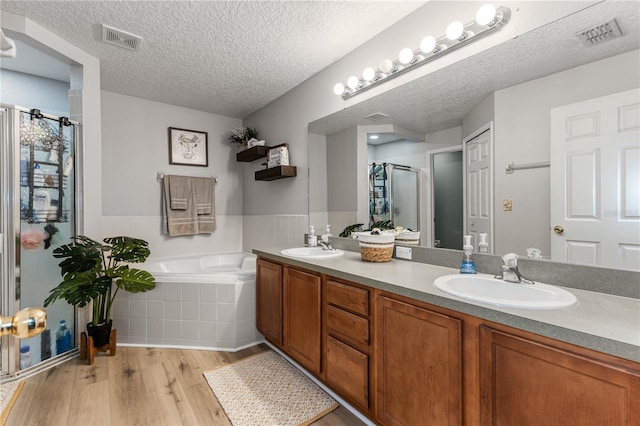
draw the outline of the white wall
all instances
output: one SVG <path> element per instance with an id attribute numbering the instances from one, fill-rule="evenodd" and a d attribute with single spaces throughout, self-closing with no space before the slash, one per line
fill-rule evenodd
<path id="1" fill-rule="evenodd" d="M 526 247 L 536 247 L 542 249 L 544 257 L 550 255 L 550 228 L 553 224 L 549 223 L 549 168 L 516 171 L 512 174 L 505 174 L 504 166 L 508 161 L 517 164 L 550 161 L 550 110 L 555 107 L 640 87 L 640 51 L 633 51 L 495 92 L 495 204 L 495 249 L 497 254 L 512 252 L 526 255 Z M 505 197 L 513 200 L 513 212 L 502 212 L 502 201 Z"/>
<path id="2" fill-rule="evenodd" d="M 103 177 L 102 181 L 104 234 L 108 236 L 125 234 L 148 240 L 153 257 L 242 251 L 242 164 L 235 161 L 236 149 L 227 142 L 227 136 L 232 129 L 241 125 L 241 120 L 146 100 L 129 96 L 103 91 L 102 96 L 103 145 L 102 150 Z M 157 172 L 196 176 L 214 176 L 219 179 L 215 189 L 215 203 L 217 230 L 212 234 L 199 234 L 195 236 L 170 237 L 161 233 L 161 183 L 157 181 Z M 168 155 L 168 127 L 173 127 L 208 132 L 209 166 L 205 167 L 170 165 Z"/>
<path id="3" fill-rule="evenodd" d="M 4 69 L 0 69 L 0 103 L 22 107 L 30 109 L 35 108 L 39 109 L 44 113 L 59 116 L 65 116 L 69 117 L 69 91 L 70 87 L 69 83 L 65 82 Z"/>
<path id="4" fill-rule="evenodd" d="M 478 1 L 451 2 L 447 1 L 430 1 L 424 6 L 328 67 L 265 107 L 245 119 L 245 124 L 258 129 L 269 145 L 288 142 L 292 164 L 298 167 L 298 177 L 270 182 L 257 182 L 253 180 L 253 172 L 259 168 L 258 163 L 244 170 L 244 214 L 252 216 L 251 238 L 245 239 L 245 251 L 265 240 L 259 236 L 261 228 L 267 229 L 268 217 L 280 215 L 308 215 L 308 123 L 379 94 L 474 54 L 478 53 L 563 16 L 585 7 L 588 2 L 534 2 L 506 1 L 501 4 L 511 8 L 513 15 L 509 24 L 504 30 L 413 71 L 405 74 L 346 101 L 333 94 L 332 88 L 336 82 L 343 81 L 349 76 L 369 66 L 377 64 L 384 58 L 395 58 L 401 48 L 407 46 L 417 46 L 428 30 L 440 35 L 448 22 L 459 19 L 466 21 L 472 19 L 478 7 Z M 263 227 L 261 217 L 266 218 Z M 270 240 L 274 245 L 278 240 Z"/>

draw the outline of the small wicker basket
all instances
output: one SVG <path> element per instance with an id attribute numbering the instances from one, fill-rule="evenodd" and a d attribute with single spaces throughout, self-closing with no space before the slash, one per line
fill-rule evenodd
<path id="1" fill-rule="evenodd" d="M 357 233 L 358 237 L 361 254 L 361 260 L 369 262 L 389 262 L 392 258 L 394 249 L 395 235 L 391 234 L 372 235 L 368 232 Z"/>

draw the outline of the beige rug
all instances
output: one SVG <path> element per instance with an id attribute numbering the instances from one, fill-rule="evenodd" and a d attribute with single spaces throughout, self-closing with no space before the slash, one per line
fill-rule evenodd
<path id="1" fill-rule="evenodd" d="M 339 404 L 308 378 L 277 353 L 272 351 L 267 351 L 214 370 L 205 372 L 204 376 L 227 415 L 234 426 L 257 426 L 274 425 L 283 426 L 287 425 L 296 426 L 309 424 L 337 408 Z"/>
<path id="2" fill-rule="evenodd" d="M 24 384 L 24 381 L 13 381 L 15 382 L 3 383 L 0 384 L 0 424 L 4 425 L 12 407 L 20 393 Z"/>

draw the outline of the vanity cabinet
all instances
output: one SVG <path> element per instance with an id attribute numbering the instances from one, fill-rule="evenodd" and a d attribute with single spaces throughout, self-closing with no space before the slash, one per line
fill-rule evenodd
<path id="1" fill-rule="evenodd" d="M 257 328 L 266 338 L 277 346 L 282 348 L 283 342 L 283 303 L 283 266 L 263 259 L 257 259 L 256 268 L 256 324 Z"/>
<path id="2" fill-rule="evenodd" d="M 482 325 L 480 329 L 480 408 L 481 424 L 504 425 L 602 425 L 640 425 L 640 371 L 629 369 L 625 363 L 592 351 L 569 345 L 557 345 L 553 342 L 544 342 L 533 334 L 517 333 L 521 336 Z"/>
<path id="3" fill-rule="evenodd" d="M 370 290 L 333 279 L 327 278 L 325 287 L 326 291 L 324 308 L 325 312 L 325 340 L 326 354 L 325 381 L 347 400 L 363 412 L 371 415 L 372 397 L 370 376 L 372 375 L 371 350 Z"/>
<path id="4" fill-rule="evenodd" d="M 283 312 L 284 326 L 283 330 L 284 336 L 284 350 L 301 365 L 310 372 L 318 376 L 321 371 L 321 276 L 296 269 L 284 267 L 284 308 Z"/>
<path id="5" fill-rule="evenodd" d="M 422 306 L 393 299 L 379 294 L 376 299 L 376 344 L 377 382 L 376 421 L 384 425 L 458 425 L 462 423 L 462 348 L 461 344 L 462 320 L 432 311 Z"/>

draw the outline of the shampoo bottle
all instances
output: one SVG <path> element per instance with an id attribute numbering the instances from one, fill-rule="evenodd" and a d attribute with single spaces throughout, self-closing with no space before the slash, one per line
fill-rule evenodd
<path id="1" fill-rule="evenodd" d="M 309 231 L 308 237 L 307 244 L 309 247 L 316 247 L 317 245 L 317 237 L 315 233 L 315 230 L 313 225 L 311 225 Z"/>
<path id="2" fill-rule="evenodd" d="M 470 235 L 464 235 L 464 241 L 463 248 L 464 256 L 461 264 L 460 271 L 461 274 L 477 274 L 476 265 L 472 258 L 473 246 L 471 242 L 472 236 Z"/>

